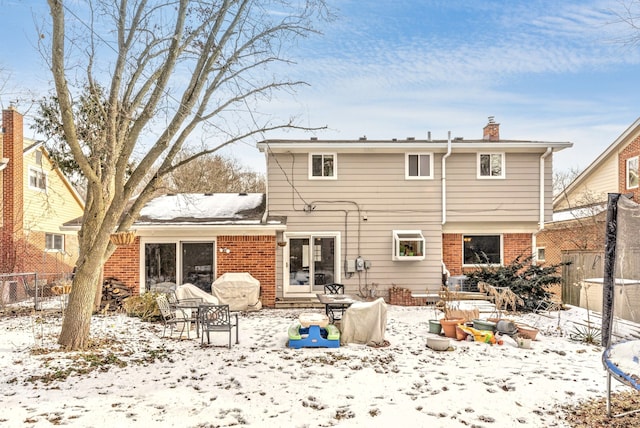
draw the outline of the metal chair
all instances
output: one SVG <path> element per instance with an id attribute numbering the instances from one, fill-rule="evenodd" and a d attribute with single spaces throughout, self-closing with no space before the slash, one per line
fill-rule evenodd
<path id="1" fill-rule="evenodd" d="M 238 319 L 238 314 L 236 313 L 230 314 L 229 305 L 201 304 L 200 309 L 201 344 L 203 345 L 205 333 L 206 335 L 208 344 L 210 344 L 210 332 L 228 332 L 229 336 L 229 349 L 231 349 L 232 343 L 232 330 L 235 326 L 236 334 L 236 344 L 239 344 Z"/>
<path id="2" fill-rule="evenodd" d="M 329 304 L 325 306 L 326 310 L 326 314 L 329 318 L 332 324 L 337 320 L 341 320 L 345 310 L 348 308 L 348 305 L 340 304 Z M 344 284 L 333 283 L 324 285 L 324 290 L 325 294 L 344 294 Z"/>
<path id="3" fill-rule="evenodd" d="M 186 313 L 180 308 L 171 307 L 165 294 L 160 294 L 155 298 L 162 317 L 163 323 L 163 332 L 162 337 L 165 337 L 166 327 L 170 326 L 170 336 L 173 336 L 173 330 L 177 328 L 178 324 L 181 324 L 180 337 L 184 333 L 188 320 Z M 181 313 L 182 317 L 177 316 L 178 311 Z M 187 334 L 189 338 L 189 332 L 187 329 Z"/>

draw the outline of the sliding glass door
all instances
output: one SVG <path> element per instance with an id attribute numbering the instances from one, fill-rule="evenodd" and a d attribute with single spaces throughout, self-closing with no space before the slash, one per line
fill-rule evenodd
<path id="1" fill-rule="evenodd" d="M 324 291 L 324 285 L 338 281 L 339 273 L 338 257 L 336 253 L 338 237 L 334 235 L 327 236 L 317 234 L 303 235 L 297 234 L 288 238 L 288 261 L 286 261 L 285 278 L 285 294 L 292 295 L 310 294 Z"/>

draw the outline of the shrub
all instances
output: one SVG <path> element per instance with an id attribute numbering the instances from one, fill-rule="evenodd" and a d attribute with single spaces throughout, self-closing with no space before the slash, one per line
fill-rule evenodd
<path id="1" fill-rule="evenodd" d="M 466 273 L 470 285 L 475 287 L 480 280 L 496 287 L 507 287 L 523 300 L 521 305 L 519 301 L 516 309 L 523 312 L 531 312 L 544 305 L 552 302 L 552 294 L 548 290 L 551 285 L 560 284 L 562 279 L 558 271 L 559 267 L 570 264 L 570 262 L 565 262 L 553 265 L 541 266 L 533 264 L 533 255 L 525 256 L 521 254 L 514 259 L 510 264 L 502 266 L 486 265 L 478 266 L 477 270 Z"/>
<path id="2" fill-rule="evenodd" d="M 123 308 L 129 316 L 141 318 L 144 321 L 152 321 L 156 320 L 161 316 L 156 301 L 156 296 L 160 293 L 148 292 L 141 295 L 128 297 L 123 302 Z"/>

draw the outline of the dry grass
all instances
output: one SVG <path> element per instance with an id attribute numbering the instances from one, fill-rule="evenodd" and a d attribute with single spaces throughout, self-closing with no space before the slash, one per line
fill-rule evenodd
<path id="1" fill-rule="evenodd" d="M 578 428 L 635 428 L 640 426 L 640 413 L 633 414 L 616 418 L 607 416 L 606 405 L 606 397 L 590 400 L 571 406 L 566 406 L 563 408 L 566 413 L 566 421 L 571 427 Z M 629 391 L 627 392 L 612 394 L 611 406 L 613 415 L 635 410 L 640 410 L 640 393 L 637 391 Z"/>

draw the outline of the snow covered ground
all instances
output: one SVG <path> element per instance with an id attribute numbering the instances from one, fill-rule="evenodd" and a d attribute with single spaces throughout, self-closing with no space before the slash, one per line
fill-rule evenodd
<path id="1" fill-rule="evenodd" d="M 352 344 L 334 349 L 313 348 L 287 349 L 287 327 L 303 310 L 266 310 L 240 314 L 240 344 L 228 349 L 226 332 L 212 335 L 213 345 L 202 347 L 193 330 L 189 340 L 161 338 L 162 325 L 120 315 L 94 316 L 91 335 L 98 346 L 92 352 L 64 353 L 57 350 L 56 341 L 61 325 L 60 312 L 40 312 L 25 316 L 0 318 L 0 403 L 0 425 L 4 427 L 48 427 L 55 425 L 79 427 L 222 427 L 243 425 L 277 427 L 385 427 L 397 425 L 416 427 L 532 427 L 565 426 L 560 405 L 605 395 L 606 375 L 601 362 L 602 348 L 569 339 L 587 319 L 586 311 L 578 308 L 536 315 L 506 316 L 541 329 L 530 349 L 521 349 L 507 336 L 502 346 L 475 342 L 453 342 L 450 351 L 436 352 L 426 347 L 429 319 L 438 317 L 434 308 L 388 306 L 386 336 L 391 346 L 378 348 Z M 618 332 L 623 336 L 636 327 L 625 323 Z M 613 382 L 616 390 L 624 389 L 618 382 Z"/>

